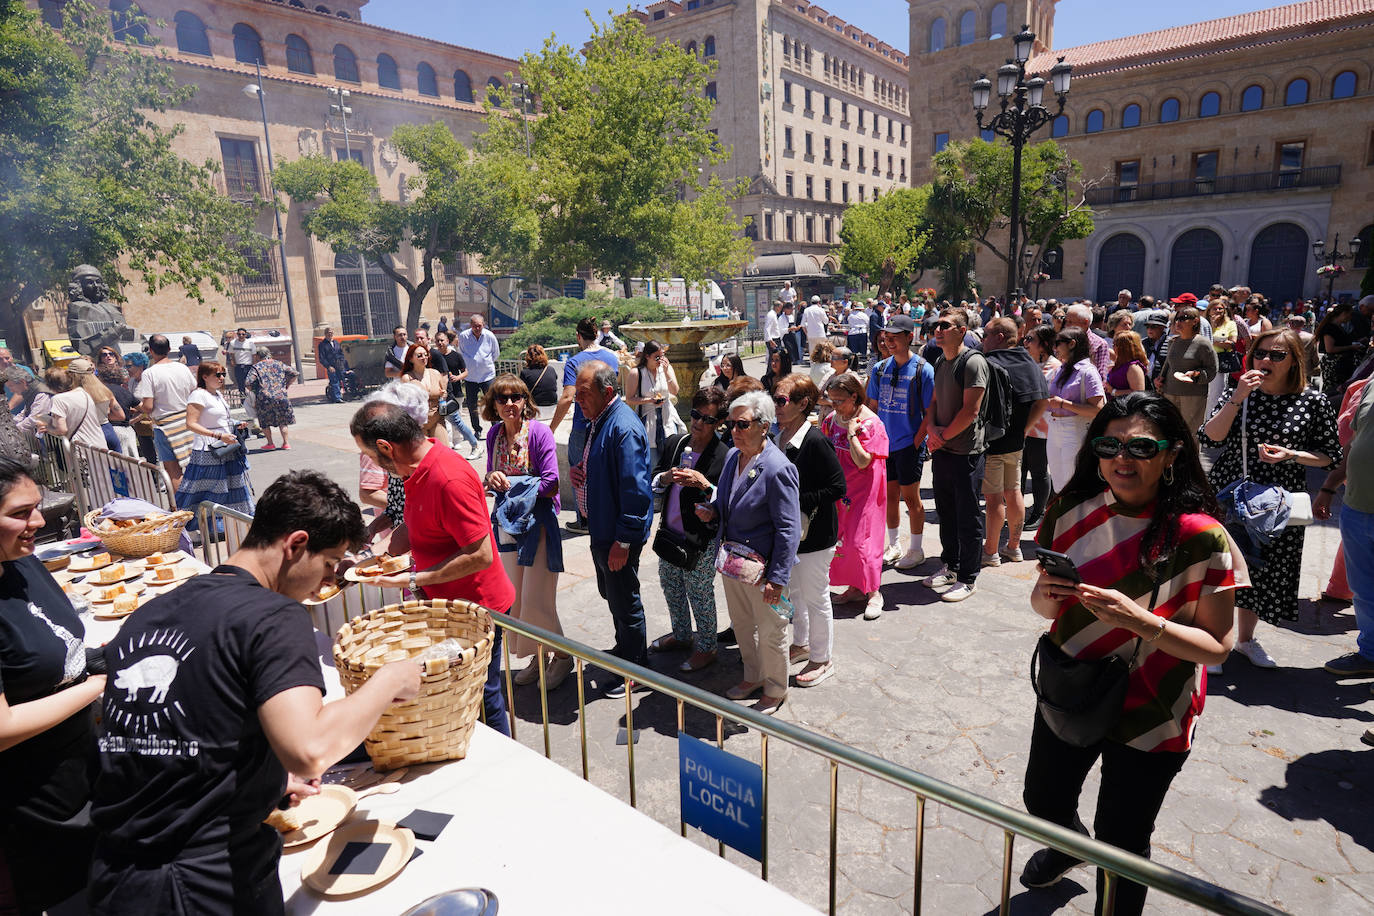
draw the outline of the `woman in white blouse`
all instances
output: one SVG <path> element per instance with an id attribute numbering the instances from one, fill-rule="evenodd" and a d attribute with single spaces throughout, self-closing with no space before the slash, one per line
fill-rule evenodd
<path id="1" fill-rule="evenodd" d="M 197 367 L 197 387 L 187 399 L 186 426 L 194 435 L 190 456 L 176 494 L 177 508 L 194 510 L 199 503 L 208 500 L 249 514 L 253 513 L 253 501 L 247 461 L 247 450 L 242 446 L 222 393 L 228 372 L 220 362 L 204 361 Z M 199 520 L 193 519 L 187 527 L 194 530 Z"/>

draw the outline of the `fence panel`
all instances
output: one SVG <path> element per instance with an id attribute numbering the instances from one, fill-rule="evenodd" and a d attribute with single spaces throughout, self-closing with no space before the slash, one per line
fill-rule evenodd
<path id="1" fill-rule="evenodd" d="M 76 486 L 75 493 L 82 516 L 118 497 L 128 497 L 140 499 L 170 511 L 175 511 L 175 493 L 168 475 L 162 467 L 121 453 L 80 443 L 73 443 L 71 447 L 75 466 L 75 473 L 72 481 Z"/>

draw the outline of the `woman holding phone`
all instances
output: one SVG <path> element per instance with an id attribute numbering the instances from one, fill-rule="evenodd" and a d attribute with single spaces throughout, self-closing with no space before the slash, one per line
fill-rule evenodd
<path id="1" fill-rule="evenodd" d="M 1158 394 L 1135 392 L 1107 403 L 1092 420 L 1072 475 L 1048 508 L 1036 544 L 1067 558 L 1080 581 L 1042 569 L 1030 597 L 1034 611 L 1052 622 L 1047 639 L 1076 663 L 1117 656 L 1128 665 L 1127 697 L 1105 737 L 1085 747 L 1065 739 L 1036 708 L 1023 797 L 1029 813 L 1086 834 L 1077 805 L 1088 771 L 1103 761 L 1093 835 L 1124 850 L 1148 857 L 1155 821 L 1172 781 L 1186 761 L 1206 695 L 1205 665 L 1223 660 L 1231 649 L 1236 577 L 1230 540 L 1217 518 L 1220 510 L 1200 463 L 1194 436 L 1176 406 Z M 1048 847 L 1031 855 L 1020 881 L 1032 888 L 1051 886 L 1081 861 Z M 1146 887 L 1121 879 L 1116 898 L 1116 914 L 1140 914 L 1145 903 Z M 1099 870 L 1096 886 L 1101 903 L 1104 878 Z M 1051 561 L 1057 570 L 1068 572 L 1065 563 Z"/>

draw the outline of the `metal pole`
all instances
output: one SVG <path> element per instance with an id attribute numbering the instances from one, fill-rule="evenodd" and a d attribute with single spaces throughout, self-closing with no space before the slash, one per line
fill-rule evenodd
<path id="1" fill-rule="evenodd" d="M 1010 306 L 1014 289 L 1018 286 L 1017 282 L 1019 229 L 1019 219 L 1021 184 L 1022 152 L 1026 137 L 1023 127 L 1022 108 L 1024 101 L 1023 79 L 1018 81 L 1016 107 L 1014 111 L 1014 126 L 1011 137 L 1014 153 L 1010 213 L 1010 231 L 1005 302 Z"/>
<path id="2" fill-rule="evenodd" d="M 365 254 L 360 251 L 359 256 L 360 282 L 364 307 L 365 323 L 369 336 L 373 336 L 372 315 L 368 282 L 367 260 Z M 335 89 L 330 90 L 337 101 L 345 138 L 345 157 L 347 161 L 351 161 L 351 148 L 350 133 L 348 125 L 348 109 L 347 100 L 344 95 L 345 90 Z"/>
<path id="3" fill-rule="evenodd" d="M 264 130 L 265 147 L 267 158 L 268 178 L 273 206 L 273 211 L 279 246 L 280 262 L 289 323 L 293 344 L 293 361 L 294 367 L 299 376 L 303 377 L 303 372 L 300 354 L 301 342 L 297 330 L 293 298 L 289 279 L 282 221 L 272 180 L 273 160 L 270 141 L 270 134 L 265 106 L 265 90 L 263 89 L 260 63 L 255 60 L 258 82 L 258 97 Z"/>

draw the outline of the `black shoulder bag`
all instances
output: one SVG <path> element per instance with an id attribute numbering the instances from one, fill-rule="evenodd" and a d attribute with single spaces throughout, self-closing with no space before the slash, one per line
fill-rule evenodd
<path id="1" fill-rule="evenodd" d="M 1066 743 L 1078 747 L 1089 747 L 1103 740 L 1119 720 L 1128 684 L 1130 671 L 1135 666 L 1142 640 L 1137 636 L 1135 648 L 1128 663 L 1115 654 L 1098 659 L 1078 659 L 1068 655 L 1045 634 L 1040 636 L 1031 659 L 1030 676 L 1041 716 L 1054 734 Z M 1148 607 L 1153 612 L 1161 581 L 1156 578 Z"/>

